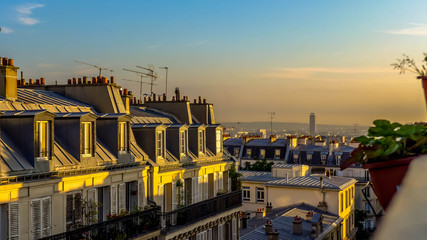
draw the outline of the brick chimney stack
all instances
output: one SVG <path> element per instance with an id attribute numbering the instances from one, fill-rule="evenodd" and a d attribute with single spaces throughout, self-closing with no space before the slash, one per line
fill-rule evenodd
<path id="1" fill-rule="evenodd" d="M 0 57 L 0 95 L 6 98 L 7 99 L 14 101 L 17 99 L 17 72 L 19 68 L 14 66 L 14 60 L 12 59 L 4 58 Z"/>

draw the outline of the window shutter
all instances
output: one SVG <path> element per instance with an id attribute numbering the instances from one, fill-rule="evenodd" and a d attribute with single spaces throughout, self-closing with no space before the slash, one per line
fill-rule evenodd
<path id="1" fill-rule="evenodd" d="M 9 240 L 19 240 L 19 204 L 17 203 L 9 203 L 8 209 L 8 213 L 9 231 Z"/>
<path id="2" fill-rule="evenodd" d="M 213 240 L 212 232 L 212 228 L 210 228 L 207 233 L 207 240 Z"/>
<path id="3" fill-rule="evenodd" d="M 111 202 L 111 215 L 115 215 L 119 214 L 117 212 L 117 186 L 111 186 L 110 192 Z"/>
<path id="4" fill-rule="evenodd" d="M 224 239 L 223 236 L 224 238 L 223 229 L 223 224 L 219 224 L 221 225 L 218 225 L 218 240 L 220 240 Z"/>
<path id="5" fill-rule="evenodd" d="M 199 176 L 198 179 L 198 202 L 202 201 L 203 199 L 203 176 Z"/>
<path id="6" fill-rule="evenodd" d="M 176 182 L 172 182 L 172 210 L 175 210 L 177 207 L 177 193 Z"/>
<path id="7" fill-rule="evenodd" d="M 159 185 L 158 188 L 158 203 L 161 207 L 161 210 L 164 211 L 165 211 L 164 200 L 163 195 L 164 197 L 164 185 Z"/>
<path id="8" fill-rule="evenodd" d="M 118 197 L 119 201 L 119 214 L 124 210 L 126 210 L 126 187 L 125 183 L 123 183 L 118 185 L 119 195 Z"/>
<path id="9" fill-rule="evenodd" d="M 204 200 L 207 200 L 209 197 L 209 188 L 208 175 L 205 175 L 204 178 Z M 207 234 L 206 235 L 207 237 Z"/>
<path id="10" fill-rule="evenodd" d="M 219 172 L 218 175 L 219 180 L 218 183 L 219 187 L 218 188 L 219 190 L 223 190 L 224 189 L 223 178 L 223 172 Z"/>
<path id="11" fill-rule="evenodd" d="M 87 219 L 90 224 L 95 223 L 98 218 L 97 209 L 96 210 L 97 198 L 96 189 L 91 189 L 87 191 L 87 197 L 89 206 L 88 211 L 88 218 L 90 219 Z M 92 215 L 93 214 L 95 215 Z"/>
<path id="12" fill-rule="evenodd" d="M 75 219 L 74 223 L 78 226 L 82 225 L 82 205 L 82 193 L 79 192 L 74 195 L 74 204 Z"/>
<path id="13" fill-rule="evenodd" d="M 145 190 L 144 181 L 142 180 L 138 180 L 138 206 L 142 208 L 143 207 L 144 207 Z"/>
<path id="14" fill-rule="evenodd" d="M 41 201 L 40 199 L 36 199 L 31 201 L 31 216 L 32 222 L 31 229 L 31 239 L 37 239 L 41 238 Z"/>
<path id="15" fill-rule="evenodd" d="M 233 218 L 232 221 L 232 240 L 237 240 L 237 222 L 236 218 Z"/>
<path id="16" fill-rule="evenodd" d="M 73 194 L 68 194 L 66 197 L 66 223 L 67 225 L 72 224 L 73 220 Z"/>
<path id="17" fill-rule="evenodd" d="M 192 199 L 191 204 L 192 204 L 196 203 L 197 199 L 197 177 L 193 177 L 192 180 Z"/>
<path id="18" fill-rule="evenodd" d="M 42 237 L 47 237 L 51 235 L 51 199 L 50 197 L 46 197 L 41 200 L 42 204 L 42 218 L 41 225 Z"/>
<path id="19" fill-rule="evenodd" d="M 217 195 L 218 190 L 217 187 L 217 173 L 213 173 L 213 179 L 214 193 L 214 197 L 218 196 Z"/>

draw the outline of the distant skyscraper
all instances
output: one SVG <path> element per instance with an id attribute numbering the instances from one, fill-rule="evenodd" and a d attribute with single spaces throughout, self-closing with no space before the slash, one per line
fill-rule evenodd
<path id="1" fill-rule="evenodd" d="M 316 132 L 316 128 L 315 115 L 316 114 L 312 113 L 310 115 L 309 126 L 310 124 L 310 134 L 311 136 L 315 136 Z"/>

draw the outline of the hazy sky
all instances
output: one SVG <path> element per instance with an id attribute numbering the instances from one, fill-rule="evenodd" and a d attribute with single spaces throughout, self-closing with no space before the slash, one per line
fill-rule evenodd
<path id="1" fill-rule="evenodd" d="M 422 60 L 422 53 L 427 51 L 427 1 L 374 1 L 370 0 L 346 1 L 248 1 L 129 1 L 64 1 L 53 0 L 49 1 L 0 1 L 0 56 L 13 58 L 27 79 L 45 77 L 48 83 L 66 83 L 67 78 L 98 75 L 96 69 L 72 61 L 78 60 L 113 69 L 114 73 L 105 72 L 107 76 L 114 75 L 121 86 L 129 88 L 138 95 L 139 85 L 120 79 L 138 79 L 135 74 L 122 71 L 123 67 L 137 69 L 135 65 L 146 66 L 150 64 L 169 67 L 168 92 L 173 93 L 175 87 L 180 87 L 182 93 L 192 99 L 200 95 L 214 104 L 217 121 L 269 121 L 268 112 L 276 112 L 275 121 L 308 122 L 309 114 L 315 111 L 318 123 L 329 124 L 351 124 L 368 125 L 376 118 L 385 118 L 393 121 L 410 122 L 426 120 L 426 106 L 420 82 L 414 74 L 399 75 L 390 65 L 404 52 L 417 60 Z M 165 88 L 164 70 L 158 69 L 160 77 L 155 88 L 155 93 L 163 93 Z"/>

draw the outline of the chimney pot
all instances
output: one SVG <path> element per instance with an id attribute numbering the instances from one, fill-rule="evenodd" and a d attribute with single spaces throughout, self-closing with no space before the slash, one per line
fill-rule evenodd
<path id="1" fill-rule="evenodd" d="M 138 100 L 138 104 L 141 104 L 141 100 L 139 98 Z"/>
<path id="2" fill-rule="evenodd" d="M 119 88 L 119 92 L 121 96 L 123 95 L 123 91 L 120 89 Z"/>
<path id="3" fill-rule="evenodd" d="M 203 99 L 203 103 L 206 104 L 206 99 Z"/>
<path id="4" fill-rule="evenodd" d="M 163 101 L 167 101 L 166 94 L 165 92 L 163 95 Z"/>
<path id="5" fill-rule="evenodd" d="M 175 96 L 173 96 L 172 99 L 173 102 L 175 102 Z"/>
<path id="6" fill-rule="evenodd" d="M 21 85 L 24 86 L 25 86 L 25 78 L 21 78 Z"/>
<path id="7" fill-rule="evenodd" d="M 116 77 L 112 76 L 110 78 L 110 83 L 114 84 L 115 82 L 115 78 Z"/>
<path id="8" fill-rule="evenodd" d="M 95 84 L 97 83 L 97 78 L 96 77 L 92 77 L 92 83 Z"/>
<path id="9" fill-rule="evenodd" d="M 17 80 L 17 85 L 20 86 L 21 84 L 21 80 Z"/>
<path id="10" fill-rule="evenodd" d="M 200 95 L 198 98 L 198 103 L 201 104 L 202 103 L 202 99 Z"/>
<path id="11" fill-rule="evenodd" d="M 128 89 L 124 88 L 126 89 L 123 90 L 125 96 L 126 95 L 127 97 L 128 93 Z"/>
<path id="12" fill-rule="evenodd" d="M 36 79 L 36 83 L 34 84 L 39 85 L 40 84 L 40 80 L 38 79 Z"/>
<path id="13" fill-rule="evenodd" d="M 45 78 L 41 78 L 40 81 L 41 84 L 44 85 L 45 85 Z"/>
<path id="14" fill-rule="evenodd" d="M 161 99 L 161 96 L 158 96 L 158 100 L 160 103 Z"/>
<path id="15" fill-rule="evenodd" d="M 29 80 L 29 85 L 33 85 L 33 79 L 31 77 Z"/>
<path id="16" fill-rule="evenodd" d="M 197 99 L 194 99 L 194 103 L 196 104 L 197 103 Z"/>
<path id="17" fill-rule="evenodd" d="M 6 66 L 8 65 L 8 58 L 3 58 L 3 65 Z"/>
<path id="18" fill-rule="evenodd" d="M 156 95 L 157 94 L 153 93 L 153 100 L 155 103 L 156 99 Z"/>
<path id="19" fill-rule="evenodd" d="M 3 64 L 3 59 L 4 58 L 0 57 L 0 66 L 4 65 Z"/>
<path id="20" fill-rule="evenodd" d="M 82 79 L 80 78 L 78 78 L 78 84 L 82 84 Z"/>
<path id="21" fill-rule="evenodd" d="M 144 103 L 147 102 L 147 97 L 144 97 Z"/>
<path id="22" fill-rule="evenodd" d="M 87 76 L 83 76 L 83 84 L 87 84 Z"/>
<path id="23" fill-rule="evenodd" d="M 14 60 L 13 59 L 9 59 L 8 64 L 10 66 L 14 66 Z"/>
<path id="24" fill-rule="evenodd" d="M 75 78 L 73 78 L 72 81 L 73 84 L 77 84 L 77 79 Z"/>

